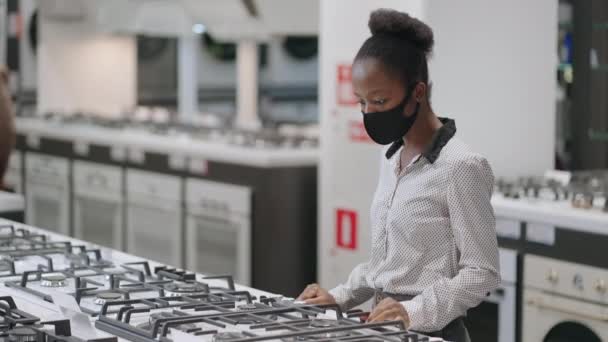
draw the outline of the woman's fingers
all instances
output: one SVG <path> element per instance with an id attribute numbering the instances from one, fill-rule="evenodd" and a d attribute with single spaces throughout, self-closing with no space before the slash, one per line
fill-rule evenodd
<path id="1" fill-rule="evenodd" d="M 306 305 L 307 304 L 316 305 L 329 304 L 330 302 L 328 298 L 322 296 L 319 296 L 305 300 Z"/>
<path id="2" fill-rule="evenodd" d="M 304 290 L 297 299 L 298 300 L 304 300 L 316 297 L 318 292 L 319 286 L 316 284 L 309 284 Z"/>
<path id="3" fill-rule="evenodd" d="M 390 304 L 391 300 L 388 298 L 386 298 L 378 303 L 372 311 L 372 312 L 368 318 L 368 321 L 370 321 L 375 318 L 382 312 L 385 310 L 386 306 Z"/>
<path id="4" fill-rule="evenodd" d="M 384 321 L 401 319 L 399 316 L 399 310 L 389 308 L 384 310 L 378 314 L 372 319 L 368 321 L 372 323 L 375 322 L 380 322 Z"/>

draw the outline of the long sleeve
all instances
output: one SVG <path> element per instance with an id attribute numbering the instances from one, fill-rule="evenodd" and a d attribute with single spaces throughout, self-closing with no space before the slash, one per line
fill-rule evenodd
<path id="1" fill-rule="evenodd" d="M 455 277 L 442 279 L 423 290 L 421 294 L 403 304 L 410 317 L 410 330 L 429 332 L 440 330 L 457 317 L 464 315 L 468 309 L 476 306 L 492 291 L 498 287 L 500 281 L 497 243 L 495 229 L 495 219 L 490 200 L 493 187 L 493 175 L 487 160 L 477 155 L 454 163 L 449 188 L 447 192 L 447 199 L 451 228 L 458 255 L 458 271 Z"/>
<path id="2" fill-rule="evenodd" d="M 362 263 L 355 267 L 350 274 L 348 280 L 344 283 L 334 288 L 329 291 L 336 301 L 339 306 L 344 310 L 348 310 L 365 302 L 372 297 L 374 293 L 374 289 L 369 286 L 365 276 L 368 271 L 368 263 Z"/>

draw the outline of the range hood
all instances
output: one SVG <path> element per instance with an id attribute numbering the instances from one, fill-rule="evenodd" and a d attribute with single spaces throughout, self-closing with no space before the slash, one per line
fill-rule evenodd
<path id="1" fill-rule="evenodd" d="M 234 41 L 249 40 L 264 41 L 275 35 L 318 35 L 319 0 L 105 0 L 99 2 L 96 17 L 97 24 L 101 30 L 120 33 L 145 34 L 163 36 L 179 36 L 192 34 L 192 26 L 201 23 L 214 38 L 224 41 Z"/>

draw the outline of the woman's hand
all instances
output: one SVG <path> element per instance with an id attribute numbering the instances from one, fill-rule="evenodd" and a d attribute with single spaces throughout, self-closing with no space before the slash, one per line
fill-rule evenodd
<path id="1" fill-rule="evenodd" d="M 367 321 L 371 323 L 375 322 L 390 321 L 400 320 L 404 322 L 406 328 L 408 328 L 410 324 L 409 316 L 404 307 L 401 303 L 391 298 L 386 298 L 379 303 L 378 303 L 370 315 Z"/>
<path id="2" fill-rule="evenodd" d="M 298 300 L 303 301 L 307 304 L 319 305 L 328 304 L 336 304 L 335 298 L 326 290 L 322 288 L 317 284 L 309 284 L 304 290 L 297 299 Z"/>
<path id="3" fill-rule="evenodd" d="M 9 76 L 9 72 L 7 67 L 3 65 L 0 64 L 0 86 L 4 86 L 4 85 L 8 84 Z"/>

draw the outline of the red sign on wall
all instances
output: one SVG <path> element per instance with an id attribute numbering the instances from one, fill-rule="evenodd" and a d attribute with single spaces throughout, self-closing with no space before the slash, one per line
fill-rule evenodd
<path id="1" fill-rule="evenodd" d="M 341 248 L 353 250 L 357 249 L 357 212 L 352 210 L 342 209 L 336 209 L 336 246 Z"/>
<path id="2" fill-rule="evenodd" d="M 352 83 L 351 64 L 337 64 L 337 82 L 336 87 L 337 91 L 336 98 L 337 105 L 342 106 L 351 106 L 356 105 L 359 101 L 354 94 Z"/>

